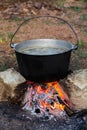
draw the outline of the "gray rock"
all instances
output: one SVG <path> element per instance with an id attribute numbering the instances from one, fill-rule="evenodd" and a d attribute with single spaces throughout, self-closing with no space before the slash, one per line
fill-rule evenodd
<path id="1" fill-rule="evenodd" d="M 87 69 L 81 69 L 83 70 L 78 70 L 74 71 L 71 75 L 68 76 L 66 82 L 65 80 L 66 84 L 66 88 L 68 93 L 69 93 L 71 102 L 73 103 L 73 109 L 78 110 L 87 109 Z"/>
<path id="2" fill-rule="evenodd" d="M 10 96 L 10 98 L 14 97 L 14 91 L 17 86 L 22 83 L 26 81 L 22 75 L 13 68 L 9 68 L 11 69 L 8 69 L 2 72 L 0 72 L 0 101 L 7 101 Z"/>

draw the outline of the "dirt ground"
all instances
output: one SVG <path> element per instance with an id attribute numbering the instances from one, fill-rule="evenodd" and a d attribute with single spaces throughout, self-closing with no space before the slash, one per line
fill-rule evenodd
<path id="1" fill-rule="evenodd" d="M 87 68 L 87 1 L 85 0 L 73 0 L 67 1 L 69 0 L 63 1 L 57 0 L 48 2 L 46 1 L 41 2 L 29 1 L 31 0 L 24 2 L 16 1 L 16 0 L 13 2 L 9 0 L 9 2 L 6 1 L 8 0 L 4 0 L 2 1 L 0 0 L 0 67 L 0 71 L 4 70 L 10 67 L 18 68 L 16 59 L 14 49 L 10 48 L 10 40 L 12 37 L 18 26 L 25 20 L 34 16 L 43 15 L 50 15 L 59 17 L 67 21 L 71 24 L 78 36 L 79 41 L 78 46 L 78 50 L 72 52 L 72 55 L 70 65 L 70 69 L 80 69 Z M 49 18 L 45 18 L 35 19 L 28 22 L 22 26 L 15 36 L 13 40 L 13 42 L 17 43 L 18 42 L 24 42 L 22 41 L 38 38 L 52 38 L 61 39 L 72 42 L 73 44 L 77 44 L 77 40 L 74 34 L 70 28 L 67 24 L 60 20 L 53 19 Z"/>

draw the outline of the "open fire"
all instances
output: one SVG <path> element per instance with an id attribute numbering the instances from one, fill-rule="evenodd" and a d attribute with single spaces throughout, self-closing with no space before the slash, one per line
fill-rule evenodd
<path id="1" fill-rule="evenodd" d="M 59 83 L 57 81 L 48 83 L 36 83 L 28 81 L 27 82 L 28 86 L 27 91 L 25 94 L 25 97 L 23 103 L 24 104 L 23 108 L 24 110 L 28 110 L 32 113 L 38 116 L 43 117 L 47 117 L 48 119 L 55 116 L 60 116 L 61 114 L 65 114 L 65 111 L 68 112 L 69 115 L 74 113 L 72 111 L 70 108 L 72 107 L 72 105 L 69 99 L 69 98 L 65 92 L 63 91 L 62 87 L 60 87 Z"/>
<path id="2" fill-rule="evenodd" d="M 2 74 L 1 72 L 1 76 L 4 75 L 3 78 L 3 82 L 1 82 L 0 87 L 2 88 L 3 86 L 3 91 L 0 89 L 0 93 L 5 91 L 4 92 L 2 96 L 4 95 L 4 102 L 3 99 L 0 103 L 0 129 L 5 130 L 20 130 L 27 130 L 25 129 L 32 130 L 84 130 L 82 129 L 87 130 L 87 100 L 83 100 L 86 99 L 86 92 L 87 86 L 83 89 L 81 89 L 75 85 L 71 83 L 68 79 L 61 80 L 61 86 L 57 81 L 48 83 L 38 83 L 27 81 L 23 81 L 23 77 L 20 84 L 19 81 L 21 81 L 17 77 L 17 73 L 11 69 Z M 78 77 L 78 73 L 73 73 L 72 78 L 73 82 L 78 83 L 75 81 L 77 76 L 77 80 L 81 81 L 79 86 L 81 86 L 85 83 L 85 86 L 87 81 L 85 78 L 86 76 L 82 76 L 82 71 L 79 71 L 79 79 Z M 7 85 L 4 81 L 10 77 L 8 86 Z M 13 86 L 12 82 L 15 81 L 15 83 L 19 83 L 18 85 Z M 8 97 L 8 101 L 5 93 L 9 94 Z M 24 109 L 25 110 L 21 110 L 21 103 L 23 103 L 22 109 Z M 66 92 L 68 92 L 70 96 L 71 97 L 68 97 Z M 83 74 L 87 74 L 85 70 Z M 72 97 L 73 95 L 74 99 L 73 101 Z M 75 109 L 75 104 L 77 108 Z M 72 111 L 72 107 L 73 109 L 75 111 Z M 72 115 L 71 117 L 67 115 Z M 14 88 L 13 91 L 11 88 Z M 81 82 L 85 80 L 85 82 L 83 82 Z M 82 106 L 82 108 L 81 107 L 78 106 Z M 78 108 L 82 109 L 76 109 Z"/>

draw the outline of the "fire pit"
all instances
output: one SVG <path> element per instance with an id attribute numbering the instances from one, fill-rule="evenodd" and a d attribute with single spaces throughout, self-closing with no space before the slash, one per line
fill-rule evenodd
<path id="1" fill-rule="evenodd" d="M 19 84 L 14 91 L 14 98 L 9 99 L 7 102 L 0 102 L 0 129 L 3 130 L 20 130 L 18 129 L 25 130 L 68 130 L 87 130 L 87 109 L 83 109 L 79 111 L 73 110 L 72 107 L 73 105 L 69 97 L 63 88 L 58 81 L 53 82 L 39 83 L 28 81 L 25 82 L 20 84 Z"/>
<path id="2" fill-rule="evenodd" d="M 22 102 L 24 105 L 23 109 L 25 110 L 29 110 L 30 111 L 37 116 L 41 117 L 45 119 L 45 118 L 50 119 L 55 116 L 58 116 L 65 115 L 64 109 L 66 111 L 68 115 L 72 115 L 73 113 L 73 111 L 68 107 L 72 107 L 72 105 L 67 95 L 60 86 L 57 81 L 53 82 L 45 83 L 37 83 L 29 82 L 28 80 L 27 84 L 28 84 L 27 92 L 26 90 L 24 101 Z"/>

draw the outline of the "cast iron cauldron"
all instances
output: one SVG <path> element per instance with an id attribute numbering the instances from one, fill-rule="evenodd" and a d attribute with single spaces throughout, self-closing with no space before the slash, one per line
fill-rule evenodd
<path id="1" fill-rule="evenodd" d="M 16 55 L 19 69 L 20 73 L 28 80 L 34 81 L 37 82 L 44 82 L 58 80 L 65 77 L 67 75 L 69 66 L 71 51 L 77 49 L 78 45 L 78 38 L 76 33 L 72 27 L 68 22 L 63 19 L 53 16 L 36 16 L 31 18 L 30 18 L 21 23 L 22 24 L 18 27 L 13 36 L 11 39 L 11 44 L 9 45 L 13 48 L 14 48 Z M 67 24 L 71 29 L 75 35 L 77 42 L 77 44 L 75 45 L 69 42 L 63 40 L 49 39 L 38 39 L 30 40 L 22 42 L 19 44 L 14 44 L 12 40 L 17 32 L 24 23 L 33 19 L 40 18 L 42 17 L 47 17 L 54 18 L 58 20 L 61 20 Z"/>

